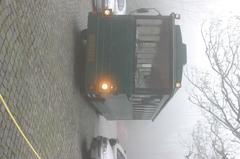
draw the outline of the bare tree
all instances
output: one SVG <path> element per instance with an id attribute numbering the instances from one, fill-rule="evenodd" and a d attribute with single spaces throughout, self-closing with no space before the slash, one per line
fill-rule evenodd
<path id="1" fill-rule="evenodd" d="M 234 151 L 236 151 L 236 144 L 240 145 L 240 52 L 239 48 L 240 44 L 240 18 L 236 16 L 228 19 L 227 21 L 223 20 L 215 20 L 207 25 L 205 23 L 202 27 L 202 35 L 205 46 L 205 54 L 209 63 L 210 69 L 206 71 L 202 71 L 196 70 L 191 73 L 186 72 L 186 77 L 193 86 L 193 90 L 190 95 L 190 101 L 201 108 L 203 112 L 207 112 L 208 124 L 204 126 L 200 124 L 195 128 L 192 134 L 192 145 L 188 147 L 188 151 L 185 158 L 190 159 L 226 159 L 233 158 Z M 231 137 L 222 135 L 220 131 L 226 132 L 226 130 L 231 133 Z"/>
<path id="2" fill-rule="evenodd" d="M 205 72 L 198 71 L 186 76 L 190 82 L 194 87 L 194 89 L 190 97 L 190 101 L 204 110 L 208 113 L 217 121 L 228 130 L 236 137 L 238 142 L 240 142 L 240 62 L 240 52 L 239 48 L 240 44 L 240 21 L 239 17 L 233 17 L 229 19 L 228 18 L 228 22 L 221 20 L 217 20 L 211 23 L 206 28 L 206 25 L 203 25 L 202 30 L 202 36 L 204 41 L 205 47 L 205 53 L 207 57 L 211 69 Z"/>
<path id="3" fill-rule="evenodd" d="M 212 120 L 207 122 L 207 123 L 208 124 L 199 122 L 195 128 L 192 133 L 192 140 L 191 145 L 188 145 L 187 150 L 187 152 L 185 156 L 186 159 L 233 159 L 235 154 L 232 150 L 232 146 L 228 141 L 227 143 L 227 138 L 224 137 L 222 133 L 220 133 L 221 126 L 218 125 L 218 122 L 214 121 L 214 119 Z"/>

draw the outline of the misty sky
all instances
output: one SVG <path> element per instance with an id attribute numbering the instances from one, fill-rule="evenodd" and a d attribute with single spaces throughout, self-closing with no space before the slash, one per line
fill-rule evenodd
<path id="1" fill-rule="evenodd" d="M 201 118 L 198 109 L 188 101 L 188 93 L 190 90 L 189 83 L 184 79 L 182 88 L 181 89 L 164 109 L 154 122 L 148 121 L 122 121 L 118 122 L 120 140 L 124 145 L 129 159 L 183 159 L 184 157 L 183 140 L 188 138 L 196 121 Z M 188 56 L 188 67 L 204 68 L 205 64 L 207 66 L 206 60 L 204 56 L 204 47 L 200 32 L 202 23 L 211 18 L 218 18 L 233 15 L 240 15 L 239 11 L 240 1 L 236 0 L 128 0 L 128 10 L 132 10 L 136 8 L 147 7 L 153 7 L 159 9 L 162 14 L 169 14 L 173 12 L 181 14 L 181 18 L 177 23 L 182 26 L 183 42 L 187 44 Z"/>

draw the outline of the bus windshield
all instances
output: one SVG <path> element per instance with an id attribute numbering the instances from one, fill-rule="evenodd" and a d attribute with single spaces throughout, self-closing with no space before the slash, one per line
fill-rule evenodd
<path id="1" fill-rule="evenodd" d="M 144 19 L 136 18 L 136 41 L 135 58 L 136 56 L 135 65 L 135 74 L 134 78 L 135 86 L 135 93 L 144 91 L 145 92 L 149 92 L 150 90 L 154 92 L 163 93 L 169 92 L 172 87 L 172 70 L 172 35 L 170 21 L 167 19 Z"/>

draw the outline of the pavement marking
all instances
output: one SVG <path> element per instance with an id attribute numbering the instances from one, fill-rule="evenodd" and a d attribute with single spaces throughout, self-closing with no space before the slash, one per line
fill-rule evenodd
<path id="1" fill-rule="evenodd" d="M 38 159 L 42 159 L 35 149 L 34 148 L 28 139 L 19 125 L 14 117 L 6 103 L 3 98 L 1 94 L 0 95 L 0 100 L 6 110 L 8 114 L 12 120 L 14 124 L 17 128 L 23 138 L 28 145 L 36 156 L 37 158 Z"/>

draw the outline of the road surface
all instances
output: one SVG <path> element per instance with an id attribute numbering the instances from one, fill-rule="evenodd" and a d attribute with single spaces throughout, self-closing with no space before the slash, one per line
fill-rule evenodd
<path id="1" fill-rule="evenodd" d="M 10 109 L 21 127 L 35 149 L 43 159 L 86 159 L 89 146 L 93 136 L 99 135 L 107 135 L 114 136 L 114 129 L 112 133 L 106 133 L 105 127 L 111 129 L 115 127 L 112 123 L 108 124 L 104 119 L 99 117 L 93 108 L 81 97 L 80 90 L 82 76 L 82 49 L 79 44 L 80 31 L 86 27 L 87 17 L 88 11 L 91 10 L 91 1 L 85 0 L 0 0 L 0 93 L 4 98 Z M 36 158 L 19 133 L 7 114 L 1 103 L 0 106 L 0 159 L 27 159 Z"/>

